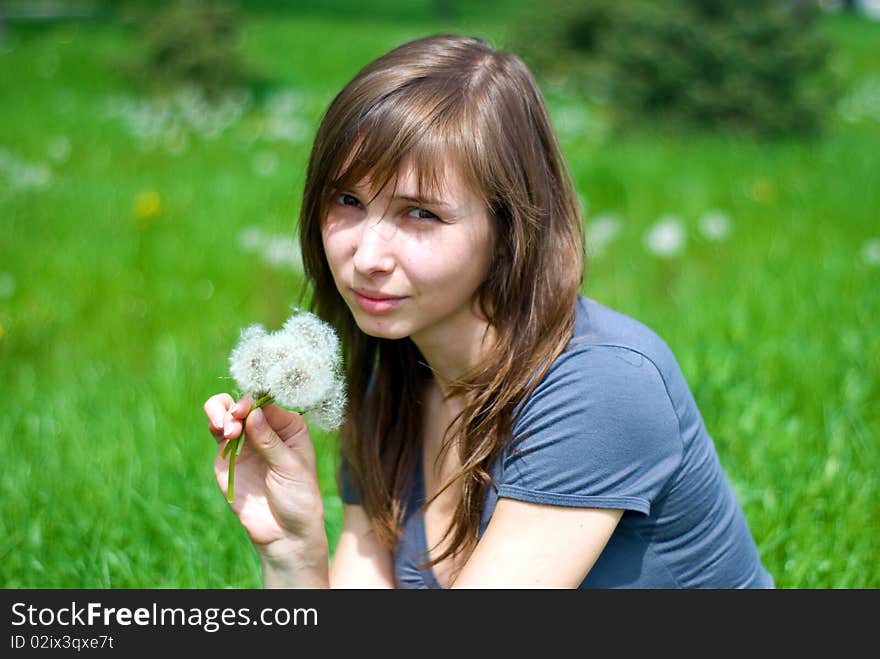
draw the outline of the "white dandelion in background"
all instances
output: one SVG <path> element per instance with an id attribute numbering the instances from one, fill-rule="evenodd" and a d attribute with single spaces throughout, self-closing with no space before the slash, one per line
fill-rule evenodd
<path id="1" fill-rule="evenodd" d="M 600 215 L 588 223 L 586 229 L 586 238 L 588 250 L 595 256 L 601 255 L 604 251 L 606 247 L 618 237 L 621 231 L 621 222 L 615 215 Z"/>
<path id="2" fill-rule="evenodd" d="M 245 251 L 251 253 L 258 253 L 266 264 L 278 268 L 287 268 L 297 272 L 303 272 L 303 266 L 301 249 L 298 240 L 294 237 L 283 234 L 266 234 L 257 227 L 246 227 L 238 233 L 238 244 Z"/>
<path id="3" fill-rule="evenodd" d="M 270 141 L 283 141 L 293 143 L 299 143 L 305 141 L 308 136 L 309 127 L 305 122 L 295 117 L 288 117 L 270 116 L 266 121 L 264 132 L 264 137 Z"/>
<path id="4" fill-rule="evenodd" d="M 70 89 L 57 89 L 54 101 L 54 109 L 57 115 L 69 116 L 77 111 L 78 96 Z"/>
<path id="5" fill-rule="evenodd" d="M 683 251 L 686 241 L 686 232 L 683 222 L 677 217 L 673 215 L 664 215 L 651 226 L 644 236 L 644 245 L 649 252 L 660 258 L 672 258 L 678 255 Z"/>
<path id="6" fill-rule="evenodd" d="M 274 403 L 298 411 L 309 421 L 326 430 L 336 430 L 342 423 L 346 401 L 346 389 L 338 341 L 334 328 L 313 314 L 295 308 L 294 313 L 277 332 L 268 333 L 262 325 L 254 324 L 244 328 L 229 357 L 230 373 L 242 393 L 253 401 L 252 410 Z M 234 472 L 235 456 L 239 455 L 245 439 L 243 431 L 238 438 L 229 441 L 223 452 L 223 457 L 230 456 L 227 499 L 231 502 L 234 496 Z"/>
<path id="7" fill-rule="evenodd" d="M 8 272 L 2 272 L 0 275 L 0 298 L 9 298 L 14 294 L 16 287 L 16 280 L 13 274 Z"/>
<path id="8" fill-rule="evenodd" d="M 300 94 L 296 91 L 292 89 L 275 91 L 268 99 L 266 103 L 266 109 L 269 114 L 276 115 L 289 115 L 293 114 L 303 106 L 303 100 Z"/>
<path id="9" fill-rule="evenodd" d="M 52 175 L 51 170 L 48 165 L 41 163 L 32 164 L 26 163 L 21 163 L 18 167 L 14 169 L 10 177 L 10 182 L 13 187 L 19 189 L 40 189 L 48 187 L 51 181 Z"/>
<path id="10" fill-rule="evenodd" d="M 584 107 L 575 105 L 565 105 L 556 109 L 552 114 L 553 121 L 560 135 L 565 139 L 573 138 L 584 132 L 587 126 L 587 114 Z"/>
<path id="11" fill-rule="evenodd" d="M 714 242 L 720 242 L 726 239 L 729 235 L 731 231 L 731 224 L 729 216 L 722 211 L 716 209 L 708 211 L 701 216 L 699 220 L 699 228 L 702 235 L 708 240 Z"/>
<path id="12" fill-rule="evenodd" d="M 246 251 L 252 252 L 260 249 L 264 243 L 265 239 L 263 233 L 259 227 L 244 227 L 239 233 L 238 238 L 239 246 Z"/>
<path id="13" fill-rule="evenodd" d="M 252 167 L 255 173 L 264 177 L 270 176 L 277 171 L 279 164 L 279 160 L 277 155 L 270 151 L 262 151 L 254 156 L 252 160 Z"/>
<path id="14" fill-rule="evenodd" d="M 837 107 L 838 112 L 845 122 L 853 123 L 866 120 L 880 121 L 880 78 L 874 77 L 863 81 L 839 101 Z"/>
<path id="15" fill-rule="evenodd" d="M 298 241 L 292 237 L 286 236 L 275 236 L 266 238 L 261 252 L 263 259 L 266 263 L 275 267 L 285 267 L 298 272 L 303 272 L 303 265 L 301 251 Z"/>
<path id="16" fill-rule="evenodd" d="M 869 266 L 876 266 L 880 265 L 880 238 L 873 238 L 866 241 L 863 245 L 861 251 L 861 255 L 864 263 Z"/>
<path id="17" fill-rule="evenodd" d="M 70 140 L 65 136 L 56 136 L 49 141 L 47 149 L 47 154 L 51 161 L 57 164 L 62 164 L 68 161 L 70 157 L 72 149 Z"/>
<path id="18" fill-rule="evenodd" d="M 214 293 L 214 286 L 212 281 L 203 277 L 194 283 L 193 290 L 196 298 L 200 300 L 206 301 L 212 298 Z"/>
<path id="19" fill-rule="evenodd" d="M 180 89 L 172 95 L 146 99 L 117 95 L 108 97 L 103 104 L 104 115 L 109 118 L 119 119 L 144 150 L 153 150 L 161 142 L 173 155 L 179 155 L 185 151 L 191 137 L 198 137 L 204 140 L 213 140 L 237 124 L 253 103 L 251 94 L 246 91 L 232 91 L 215 100 L 209 100 L 198 87 Z"/>
<path id="20" fill-rule="evenodd" d="M 12 152 L 6 149 L 0 148 L 0 175 L 5 176 L 10 187 L 15 190 L 40 189 L 48 186 L 52 178 L 52 171 L 48 164 L 39 162 L 35 163 L 28 162 L 15 156 Z"/>

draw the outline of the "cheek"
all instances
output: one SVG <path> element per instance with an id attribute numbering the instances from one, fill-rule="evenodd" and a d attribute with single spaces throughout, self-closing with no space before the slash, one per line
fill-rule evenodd
<path id="1" fill-rule="evenodd" d="M 445 241 L 439 245 L 435 242 L 416 243 L 408 245 L 401 262 L 405 267 L 409 279 L 424 286 L 436 286 L 438 293 L 444 290 L 463 292 L 480 284 L 485 277 L 489 255 L 485 252 L 488 248 L 479 241 L 475 241 L 470 237 L 461 236 L 454 240 Z"/>
<path id="2" fill-rule="evenodd" d="M 322 239 L 325 255 L 329 264 L 331 269 L 335 273 L 344 260 L 346 250 L 345 233 L 335 225 L 327 223 L 322 231 Z"/>

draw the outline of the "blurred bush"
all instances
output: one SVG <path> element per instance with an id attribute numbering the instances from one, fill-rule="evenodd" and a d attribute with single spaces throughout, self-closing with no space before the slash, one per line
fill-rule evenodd
<path id="1" fill-rule="evenodd" d="M 824 117 L 836 99 L 837 87 L 827 67 L 831 45 L 817 30 L 821 11 L 815 2 L 788 0 L 679 0 L 675 2 L 596 0 L 546 0 L 522 16 L 510 32 L 510 48 L 521 55 L 542 78 L 585 93 L 595 99 L 608 102 L 618 122 L 649 121 L 655 125 L 731 130 L 766 135 L 815 133 L 821 129 Z"/>
<path id="2" fill-rule="evenodd" d="M 127 63 L 126 69 L 136 76 L 161 87 L 172 88 L 184 85 L 200 87 L 207 97 L 218 97 L 226 90 L 252 86 L 261 80 L 260 74 L 245 61 L 241 45 L 242 27 L 245 19 L 242 10 L 230 0 L 168 0 L 154 3 L 130 2 L 125 5 L 124 19 L 136 27 L 143 40 L 144 57 L 136 64 Z"/>

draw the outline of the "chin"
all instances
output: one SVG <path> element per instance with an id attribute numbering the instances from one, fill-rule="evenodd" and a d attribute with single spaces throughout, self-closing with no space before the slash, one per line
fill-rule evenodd
<path id="1" fill-rule="evenodd" d="M 368 319 L 364 320 L 355 315 L 355 320 L 360 330 L 371 337 L 392 340 L 396 340 L 408 337 L 411 333 L 392 326 L 383 326 Z"/>

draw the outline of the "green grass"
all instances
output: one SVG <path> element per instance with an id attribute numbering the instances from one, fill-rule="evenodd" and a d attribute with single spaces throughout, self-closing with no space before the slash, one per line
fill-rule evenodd
<path id="1" fill-rule="evenodd" d="M 214 140 L 191 135 L 180 153 L 181 135 L 166 135 L 153 150 L 143 148 L 122 120 L 107 113 L 115 97 L 142 97 L 112 64 L 133 52 L 131 34 L 111 23 L 62 24 L 38 29 L 11 25 L 0 59 L 0 375 L 7 408 L 0 421 L 5 456 L 0 474 L 0 585 L 9 588 L 212 588 L 260 586 L 258 563 L 247 539 L 212 479 L 214 448 L 200 405 L 211 393 L 230 389 L 226 359 L 241 327 L 254 321 L 277 327 L 298 298 L 300 275 L 272 265 L 241 246 L 238 235 L 247 226 L 277 235 L 293 234 L 309 141 L 321 112 L 334 93 L 368 60 L 404 40 L 448 28 L 503 40 L 504 23 L 474 18 L 458 25 L 412 20 L 257 15 L 247 24 L 247 56 L 298 98 L 294 115 L 307 130 L 299 143 L 268 141 L 266 110 L 256 105 Z M 585 293 L 648 324 L 664 337 L 678 357 L 770 571 L 781 588 L 880 588 L 880 332 L 880 268 L 861 255 L 867 240 L 880 238 L 880 108 L 853 124 L 840 120 L 819 141 L 758 143 L 717 136 L 659 137 L 646 132 L 612 137 L 594 113 L 580 130 L 561 130 L 563 146 L 591 217 L 605 213 L 619 217 L 620 234 L 590 264 Z M 840 50 L 836 63 L 852 91 L 880 76 L 880 25 L 837 16 L 826 23 Z M 645 250 L 642 237 L 659 216 L 678 215 L 688 231 L 686 249 L 675 259 L 663 260 Z M 341 507 L 334 484 L 335 438 L 315 432 L 331 547 L 338 537 Z M 712 207 L 727 212 L 733 229 L 727 241 L 712 243 L 700 236 L 697 219 Z M 49 167 L 47 184 L 20 190 L 9 183 L 9 162 Z M 158 214 L 139 220 L 133 207 L 142 194 L 160 200 Z M 552 112 L 559 118 L 578 101 L 547 90 Z"/>

